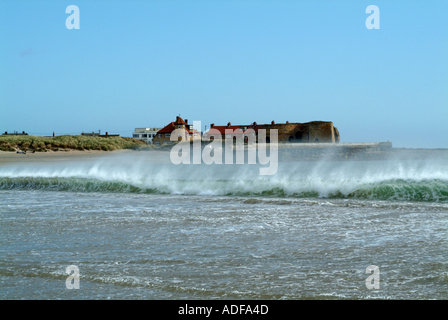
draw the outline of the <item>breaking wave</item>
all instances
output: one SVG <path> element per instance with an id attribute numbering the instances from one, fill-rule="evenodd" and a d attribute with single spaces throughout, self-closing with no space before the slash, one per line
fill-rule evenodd
<path id="1" fill-rule="evenodd" d="M 258 196 L 280 198 L 325 198 L 443 202 L 448 202 L 448 165 L 443 162 L 379 162 L 323 163 L 294 163 L 280 164 L 277 174 L 270 176 L 258 176 L 258 167 L 245 165 L 226 166 L 186 165 L 148 164 L 140 162 L 132 164 L 120 162 L 76 163 L 67 165 L 13 166 L 0 168 L 0 190 L 40 190 L 55 191 L 133 193 L 236 196 Z"/>

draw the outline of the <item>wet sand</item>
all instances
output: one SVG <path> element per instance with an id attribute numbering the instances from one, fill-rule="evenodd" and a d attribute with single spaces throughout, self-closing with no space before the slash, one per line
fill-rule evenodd
<path id="1" fill-rule="evenodd" d="M 0 166 L 15 163 L 27 163 L 25 162 L 33 163 L 37 162 L 42 163 L 42 162 L 65 161 L 92 160 L 123 156 L 140 157 L 143 155 L 151 155 L 151 157 L 161 158 L 165 159 L 167 153 L 160 151 L 142 151 L 126 150 L 104 151 L 93 150 L 87 151 L 69 150 L 71 151 L 57 151 L 39 152 L 33 153 L 29 152 L 24 154 L 13 152 L 0 151 Z"/>
<path id="2" fill-rule="evenodd" d="M 280 162 L 303 161 L 318 161 L 322 160 L 329 161 L 377 160 L 398 159 L 437 159 L 441 158 L 448 159 L 448 149 L 415 149 L 393 148 L 382 150 L 371 146 L 367 144 L 363 145 L 359 144 L 347 145 L 342 144 L 331 147 L 320 145 L 316 147 L 306 145 L 302 146 L 286 145 L 279 148 L 278 159 Z M 104 151 L 95 150 L 85 151 L 74 150 L 53 152 L 54 151 L 19 154 L 21 153 L 0 151 L 0 166 L 5 165 L 10 165 L 16 163 L 38 163 L 68 161 L 90 161 L 120 158 L 123 161 L 147 161 L 151 163 L 170 163 L 170 151 L 162 150 L 137 151 L 128 149 L 126 150 Z"/>

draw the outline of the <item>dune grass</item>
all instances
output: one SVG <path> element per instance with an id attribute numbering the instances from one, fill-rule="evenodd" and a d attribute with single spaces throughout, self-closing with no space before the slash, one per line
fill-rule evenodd
<path id="1" fill-rule="evenodd" d="M 29 136 L 0 135 L 0 150 L 5 151 L 15 151 L 19 150 L 28 151 L 45 152 L 50 150 L 54 151 L 71 150 L 96 150 L 111 151 L 121 149 L 132 149 L 137 150 L 141 148 L 146 148 L 149 146 L 144 142 L 133 138 L 125 137 L 95 137 L 79 135 L 65 135 L 53 137 Z"/>

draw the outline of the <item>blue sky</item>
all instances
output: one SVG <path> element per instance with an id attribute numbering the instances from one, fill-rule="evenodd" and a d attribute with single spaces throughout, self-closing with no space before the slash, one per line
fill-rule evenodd
<path id="1" fill-rule="evenodd" d="M 57 134 L 74 134 L 98 130 L 130 136 L 135 127 L 163 127 L 179 114 L 190 121 L 199 120 L 203 125 L 232 123 L 236 124 L 284 122 L 332 121 L 341 133 L 341 142 L 359 142 L 392 141 L 395 147 L 424 148 L 448 148 L 448 1 L 230 1 L 224 0 L 198 1 L 9 1 L 0 1 L 0 132 L 18 130 L 38 135 Z M 373 4 L 380 8 L 380 29 L 366 29 L 366 7 Z M 65 8 L 74 4 L 80 8 L 80 29 L 67 29 Z"/>

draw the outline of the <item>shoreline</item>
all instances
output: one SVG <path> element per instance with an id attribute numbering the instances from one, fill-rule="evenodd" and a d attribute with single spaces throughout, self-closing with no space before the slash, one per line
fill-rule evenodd
<path id="1" fill-rule="evenodd" d="M 448 158 L 448 149 L 428 149 L 390 148 L 383 150 L 376 148 L 359 148 L 359 145 L 351 147 L 347 145 L 343 145 L 324 148 L 321 144 L 319 147 L 307 146 L 284 146 L 278 149 L 278 162 L 339 161 L 373 161 L 396 160 L 424 160 Z M 59 161 L 102 160 L 121 157 L 128 161 L 134 160 L 139 161 L 145 156 L 151 155 L 148 161 L 153 163 L 170 162 L 170 149 L 133 150 L 131 149 L 119 149 L 113 151 L 91 150 L 86 150 L 82 151 L 78 150 L 54 151 L 40 152 L 33 153 L 29 152 L 25 154 L 9 151 L 0 151 L 0 166 L 16 163 L 37 163 Z M 245 153 L 247 153 L 247 148 L 245 148 Z"/>
<path id="2" fill-rule="evenodd" d="M 34 153 L 28 152 L 25 154 L 9 151 L 0 151 L 0 166 L 3 164 L 9 164 L 18 162 L 22 163 L 29 162 L 27 163 L 42 162 L 84 160 L 94 160 L 107 158 L 109 156 L 131 155 L 144 152 L 146 151 L 140 151 L 125 149 L 121 149 L 112 151 L 90 150 L 81 151 L 79 150 L 55 151 L 39 152 Z M 154 150 L 150 152 L 161 154 L 161 151 L 158 152 Z"/>

